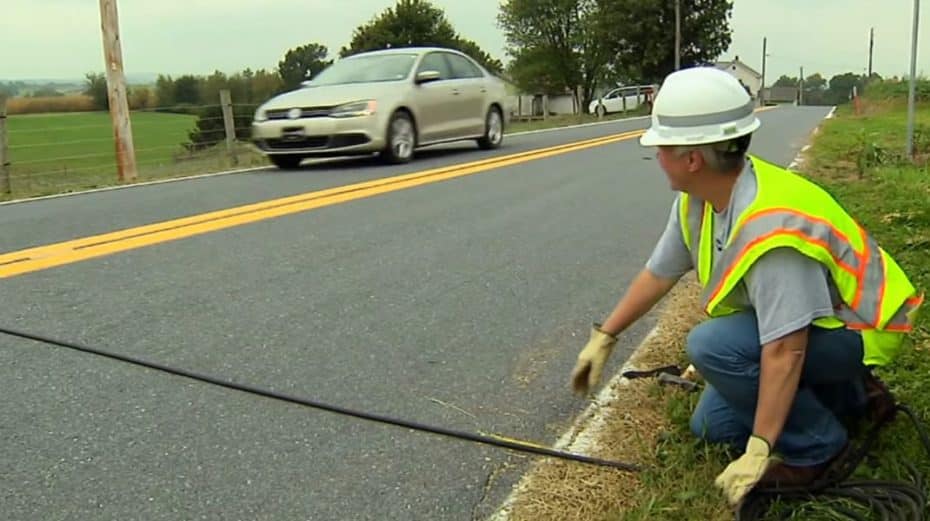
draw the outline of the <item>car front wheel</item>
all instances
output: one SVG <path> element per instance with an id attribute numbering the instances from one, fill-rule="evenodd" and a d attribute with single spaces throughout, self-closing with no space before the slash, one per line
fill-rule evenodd
<path id="1" fill-rule="evenodd" d="M 503 140 L 504 129 L 503 118 L 500 111 L 497 107 L 491 107 L 486 116 L 485 135 L 478 140 L 478 144 L 481 149 L 489 150 L 499 148 Z"/>
<path id="2" fill-rule="evenodd" d="M 387 137 L 387 144 L 385 148 L 381 153 L 381 157 L 385 162 L 393 164 L 407 163 L 412 160 L 414 151 L 416 144 L 416 131 L 415 126 L 409 114 L 401 111 L 396 113 L 392 116 L 388 126 Z"/>

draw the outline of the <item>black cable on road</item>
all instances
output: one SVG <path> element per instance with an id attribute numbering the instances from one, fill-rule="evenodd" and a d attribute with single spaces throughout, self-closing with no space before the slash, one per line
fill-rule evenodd
<path id="1" fill-rule="evenodd" d="M 239 391 L 335 413 L 411 429 L 518 451 L 531 453 L 632 472 L 642 471 L 640 466 L 634 464 L 597 458 L 551 449 L 527 442 L 510 439 L 499 439 L 494 437 L 459 431 L 371 413 L 363 412 L 269 390 L 252 385 L 233 382 L 216 377 L 102 350 L 79 344 L 55 339 L 40 335 L 0 327 L 0 333 L 12 336 L 104 357 Z"/>
<path id="2" fill-rule="evenodd" d="M 882 521 L 925 521 L 928 502 L 925 479 L 912 464 L 906 464 L 911 479 L 907 481 L 864 480 L 849 480 L 850 476 L 872 448 L 882 427 L 890 421 L 893 415 L 889 415 L 874 424 L 861 444 L 850 453 L 838 470 L 810 485 L 803 487 L 757 488 L 749 494 L 736 513 L 736 521 L 756 521 L 766 518 L 774 504 L 779 519 L 794 519 L 812 503 L 828 504 L 834 514 L 855 521 L 876 519 Z M 634 464 L 597 458 L 551 449 L 520 440 L 469 433 L 350 409 L 260 388 L 252 385 L 237 383 L 183 369 L 35 334 L 0 327 L 0 333 L 20 338 L 100 356 L 226 388 L 348 416 L 503 448 L 632 472 L 643 471 L 642 467 Z M 923 446 L 930 455 L 930 438 L 923 424 L 908 406 L 898 404 L 895 409 L 904 413 L 909 417 L 918 433 Z M 670 371 L 670 367 L 628 375 L 634 378 L 661 374 Z"/>

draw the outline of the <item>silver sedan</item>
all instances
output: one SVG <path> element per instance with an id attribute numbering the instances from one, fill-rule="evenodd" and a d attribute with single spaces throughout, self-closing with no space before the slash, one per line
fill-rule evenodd
<path id="1" fill-rule="evenodd" d="M 296 168 L 305 158 L 379 153 L 388 163 L 410 162 L 417 148 L 443 143 L 474 139 L 482 149 L 492 149 L 501 146 L 508 112 L 504 110 L 506 95 L 505 84 L 464 53 L 445 48 L 397 48 L 359 54 L 336 61 L 299 89 L 276 96 L 259 107 L 254 116 L 252 135 L 253 144 L 279 168 Z"/>

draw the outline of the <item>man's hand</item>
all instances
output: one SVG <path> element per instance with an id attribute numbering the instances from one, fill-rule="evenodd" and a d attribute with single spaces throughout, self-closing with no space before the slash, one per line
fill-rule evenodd
<path id="1" fill-rule="evenodd" d="M 771 457 L 771 449 L 769 443 L 763 438 L 753 435 L 748 440 L 744 454 L 736 460 L 730 463 L 727 467 L 715 480 L 715 485 L 722 489 L 730 505 L 734 506 L 740 503 L 753 487 L 758 483 L 775 459 Z"/>
<path id="2" fill-rule="evenodd" d="M 591 332 L 591 339 L 579 355 L 577 363 L 572 373 L 572 386 L 575 391 L 585 394 L 598 383 L 603 368 L 617 340 L 616 335 L 623 331 L 651 309 L 676 283 L 678 279 L 664 279 L 656 276 L 644 268 L 633 281 L 628 291 L 620 300 L 602 325 L 595 324 Z"/>
<path id="3" fill-rule="evenodd" d="M 575 392 L 586 394 L 597 385 L 604 367 L 617 341 L 616 337 L 601 330 L 597 323 L 592 327 L 590 339 L 587 344 L 580 353 L 575 367 L 572 373 L 572 386 Z"/>

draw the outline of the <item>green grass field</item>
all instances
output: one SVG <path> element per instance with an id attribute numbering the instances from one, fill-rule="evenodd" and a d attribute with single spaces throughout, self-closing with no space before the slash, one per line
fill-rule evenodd
<path id="1" fill-rule="evenodd" d="M 12 190 L 7 199 L 64 192 L 118 184 L 113 133 L 109 114 L 104 112 L 87 113 L 65 113 L 9 116 L 8 133 Z M 188 140 L 188 134 L 195 126 L 196 117 L 187 115 L 144 112 L 133 112 L 131 118 L 139 181 L 196 174 L 231 166 L 215 153 L 192 156 L 181 145 Z"/>

